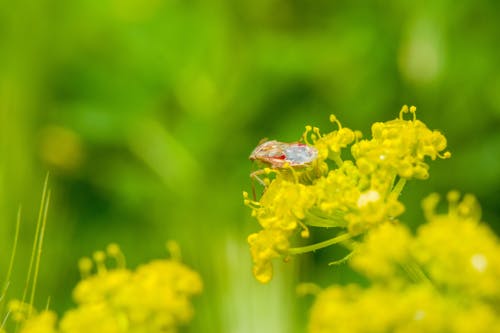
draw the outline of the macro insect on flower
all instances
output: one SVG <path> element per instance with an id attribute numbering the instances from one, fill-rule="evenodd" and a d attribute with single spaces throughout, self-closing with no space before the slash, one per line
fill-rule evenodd
<path id="1" fill-rule="evenodd" d="M 285 143 L 274 140 L 271 140 L 260 143 L 252 152 L 249 157 L 250 160 L 255 161 L 259 161 L 269 165 L 272 168 L 277 169 L 287 167 L 300 167 L 308 165 L 316 159 L 318 155 L 318 152 L 316 148 L 300 142 L 289 143 Z M 266 186 L 263 180 L 257 176 L 261 174 L 266 173 L 266 169 L 261 169 L 251 173 L 249 177 L 257 179 L 262 185 Z"/>

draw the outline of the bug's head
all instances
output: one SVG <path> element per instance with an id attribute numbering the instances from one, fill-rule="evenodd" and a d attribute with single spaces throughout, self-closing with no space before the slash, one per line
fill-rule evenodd
<path id="1" fill-rule="evenodd" d="M 274 146 L 276 141 L 270 141 L 266 138 L 262 138 L 264 139 L 261 139 L 256 147 L 252 152 L 249 157 L 250 160 L 253 161 L 260 159 L 265 152 L 270 150 Z"/>

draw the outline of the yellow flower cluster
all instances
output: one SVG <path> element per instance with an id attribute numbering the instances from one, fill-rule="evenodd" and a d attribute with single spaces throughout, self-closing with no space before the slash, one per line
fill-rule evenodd
<path id="1" fill-rule="evenodd" d="M 20 333 L 57 333 L 55 326 L 57 322 L 57 317 L 55 313 L 47 310 L 37 313 L 30 305 L 17 300 L 14 300 L 9 303 L 9 309 L 12 314 L 14 320 L 18 322 L 22 322 Z M 4 332 L 0 330 L 0 332 Z"/>
<path id="2" fill-rule="evenodd" d="M 438 157 L 446 158 L 450 156 L 449 152 L 441 153 L 447 146 L 446 138 L 439 132 L 429 130 L 424 123 L 416 119 L 416 109 L 413 105 L 410 109 L 403 107 L 398 119 L 384 123 L 378 122 L 372 125 L 372 139 L 359 141 L 352 148 L 352 153 L 362 174 L 370 174 L 381 172 L 383 175 L 388 174 L 396 174 L 400 177 L 407 179 L 413 178 L 422 179 L 428 178 L 428 166 L 424 161 L 424 157 L 429 156 L 433 161 Z M 407 112 L 413 113 L 413 121 L 404 121 L 403 114 Z"/>
<path id="3" fill-rule="evenodd" d="M 426 156 L 433 159 L 437 157 L 446 158 L 450 156 L 449 152 L 441 153 L 446 147 L 446 139 L 440 132 L 429 130 L 424 123 L 416 119 L 416 108 L 403 106 L 398 119 L 382 123 L 375 123 L 372 127 L 372 139 L 361 139 L 361 133 L 342 126 L 335 116 L 330 117 L 331 122 L 337 125 L 338 129 L 323 135 L 319 129 L 307 126 L 303 138 L 306 143 L 316 148 L 319 156 L 309 166 L 295 167 L 285 166 L 279 169 L 265 169 L 267 177 L 264 182 L 269 184 L 259 201 L 250 200 L 246 191 L 243 200 L 252 210 L 252 214 L 258 221 L 263 230 L 248 236 L 254 266 L 253 271 L 257 280 L 265 284 L 272 279 L 272 259 L 293 254 L 315 250 L 361 234 L 377 225 L 395 220 L 404 210 L 404 206 L 399 202 L 398 197 L 406 181 L 413 178 L 424 179 L 428 176 L 428 166 L 425 161 Z M 291 248 L 289 239 L 301 229 L 300 235 L 305 238 L 309 236 L 308 226 L 318 227 L 339 228 L 344 232 L 329 241 L 302 248 Z M 343 160 L 342 152 L 350 146 L 353 160 Z M 411 119 L 405 121 L 404 117 L 408 112 L 412 115 Z"/>
<path id="4" fill-rule="evenodd" d="M 259 233 L 250 235 L 248 239 L 255 264 L 253 270 L 254 276 L 260 281 L 264 283 L 269 281 L 272 275 L 272 270 L 271 259 L 276 258 L 287 251 L 290 245 L 288 239 L 297 228 L 301 220 L 305 218 L 306 210 L 312 205 L 310 188 L 302 184 L 290 182 L 278 177 L 269 187 L 262 197 L 260 203 L 254 202 L 255 207 L 253 211 L 254 216 L 258 219 L 263 229 Z"/>
<path id="5" fill-rule="evenodd" d="M 422 225 L 415 236 L 404 226 L 397 224 L 385 224 L 371 230 L 358 246 L 350 263 L 357 270 L 365 274 L 373 283 L 369 288 L 362 288 L 356 285 L 330 287 L 319 293 L 311 311 L 309 333 L 399 332 L 403 333 L 424 332 L 442 332 L 473 333 L 500 332 L 500 241 L 486 225 L 480 222 L 480 213 L 478 205 L 472 196 L 465 196 L 460 202 L 458 193 L 452 192 L 448 195 L 449 211 L 445 214 L 436 214 L 438 196 L 432 195 L 423 202 L 428 222 Z"/>
<path id="6" fill-rule="evenodd" d="M 101 251 L 94 253 L 94 259 L 97 269 L 96 274 L 90 274 L 93 264 L 92 260 L 88 258 L 81 259 L 80 266 L 84 279 L 75 287 L 73 295 L 77 307 L 65 313 L 58 325 L 54 312 L 46 311 L 32 315 L 22 321 L 22 314 L 27 312 L 19 301 L 11 303 L 11 311 L 16 314 L 23 324 L 19 333 L 84 333 L 93 332 L 122 333 L 177 332 L 179 326 L 186 324 L 192 319 L 193 309 L 190 300 L 192 296 L 200 293 L 202 289 L 202 282 L 198 274 L 181 263 L 174 259 L 156 260 L 144 265 L 140 266 L 134 271 L 125 268 L 123 256 L 117 245 L 111 244 L 108 248 L 108 256 L 115 258 L 117 268 L 108 269 L 105 264 L 106 254 Z"/>

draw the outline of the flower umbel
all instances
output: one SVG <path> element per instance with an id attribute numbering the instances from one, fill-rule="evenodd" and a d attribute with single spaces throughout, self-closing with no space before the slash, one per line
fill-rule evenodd
<path id="1" fill-rule="evenodd" d="M 403 106 L 397 119 L 382 123 L 375 123 L 372 127 L 372 139 L 362 139 L 361 133 L 342 126 L 339 120 L 333 114 L 329 120 L 338 128 L 324 135 L 317 127 L 307 126 L 302 138 L 305 143 L 315 147 L 318 153 L 316 159 L 311 164 L 298 167 L 292 167 L 286 164 L 282 167 L 266 168 L 260 173 L 267 177 L 261 182 L 268 184 L 260 200 L 250 200 L 247 193 L 244 193 L 244 203 L 252 209 L 252 214 L 258 221 L 263 230 L 248 236 L 254 267 L 253 271 L 257 280 L 263 283 L 269 282 L 272 277 L 272 259 L 315 250 L 361 235 L 375 226 L 388 222 L 395 222 L 405 209 L 398 197 L 408 179 L 427 179 L 429 167 L 425 159 L 450 158 L 450 153 L 446 151 L 446 139 L 440 132 L 431 130 L 422 122 L 416 119 L 416 107 Z M 332 239 L 303 247 L 291 248 L 291 238 L 298 233 L 303 238 L 309 237 L 309 227 L 337 228 L 338 232 Z M 344 151 L 350 147 L 353 160 L 343 160 Z M 410 119 L 404 118 L 410 113 Z"/>
<path id="2" fill-rule="evenodd" d="M 179 326 L 186 325 L 192 318 L 194 313 L 190 298 L 202 292 L 202 282 L 198 273 L 190 269 L 175 258 L 171 259 L 156 260 L 132 270 L 126 268 L 124 257 L 116 243 L 107 247 L 107 253 L 100 251 L 94 253 L 93 260 L 84 257 L 80 262 L 83 279 L 75 288 L 73 294 L 77 307 L 66 312 L 56 328 L 56 315 L 50 311 L 44 311 L 38 314 L 33 311 L 31 317 L 26 316 L 28 305 L 14 301 L 10 307 L 15 319 L 22 322 L 20 333 L 77 333 L 100 332 L 115 333 L 148 332 L 177 332 Z M 115 259 L 115 268 L 109 268 L 105 263 L 106 259 Z M 96 266 L 96 272 L 91 274 L 92 266 Z"/>
<path id="3" fill-rule="evenodd" d="M 309 333 L 350 332 L 455 332 L 460 333 L 485 332 L 498 332 L 500 325 L 500 285 L 500 240 L 485 224 L 480 222 L 480 210 L 473 196 L 467 195 L 460 201 L 458 192 L 449 192 L 449 212 L 442 214 L 436 213 L 437 195 L 431 195 L 423 202 L 428 223 L 423 224 L 414 235 L 402 224 L 384 224 L 370 230 L 356 249 L 356 254 L 350 262 L 353 268 L 367 276 L 372 283 L 367 289 L 355 285 L 330 287 L 319 293 L 312 309 L 309 325 Z"/>

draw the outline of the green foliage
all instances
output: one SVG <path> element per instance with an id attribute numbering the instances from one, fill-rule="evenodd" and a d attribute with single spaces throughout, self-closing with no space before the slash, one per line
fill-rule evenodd
<path id="1" fill-rule="evenodd" d="M 231 331 L 243 324 L 250 331 L 263 331 L 250 317 L 262 319 L 273 332 L 291 332 L 290 324 L 302 332 L 304 323 L 284 324 L 303 305 L 291 302 L 279 309 L 266 297 L 271 293 L 288 297 L 286 284 L 316 276 L 320 279 L 345 281 L 353 276 L 339 275 L 334 267 L 294 272 L 292 264 L 277 276 L 284 283 L 268 286 L 261 299 L 250 294 L 254 287 L 245 235 L 256 230 L 239 198 L 242 183 L 250 190 L 248 155 L 262 137 L 294 142 L 304 123 L 325 127 L 329 113 L 334 113 L 346 123 L 367 133 L 369 123 L 394 116 L 394 108 L 407 102 L 418 106 L 421 120 L 445 131 L 453 157 L 453 168 L 445 161 L 436 162 L 430 180 L 407 188 L 401 199 L 409 209 L 404 216 L 405 221 L 422 221 L 416 202 L 430 191 L 446 192 L 450 187 L 477 194 L 486 221 L 499 221 L 498 192 L 500 180 L 499 138 L 500 96 L 498 1 L 435 1 L 430 3 L 394 1 L 248 1 L 114 0 L 94 1 L 0 1 L 0 252 L 10 253 L 18 205 L 24 205 L 18 258 L 29 258 L 43 176 L 50 170 L 52 195 L 35 304 L 42 308 L 49 295 L 53 308 L 60 312 L 71 305 L 69 292 L 79 279 L 75 263 L 79 257 L 113 241 L 121 244 L 132 267 L 148 258 L 161 256 L 165 239 L 178 239 L 187 263 L 201 273 L 207 289 L 197 302 L 199 310 L 191 331 Z M 18 259 L 12 277 L 23 282 L 28 263 Z M 4 276 L 8 268 L 8 255 L 0 256 L 0 276 Z M 327 262 L 332 254 L 318 254 L 308 260 Z M 22 295 L 23 283 L 12 284 L 10 293 Z"/>

